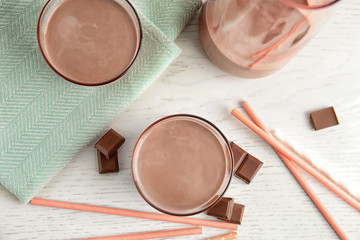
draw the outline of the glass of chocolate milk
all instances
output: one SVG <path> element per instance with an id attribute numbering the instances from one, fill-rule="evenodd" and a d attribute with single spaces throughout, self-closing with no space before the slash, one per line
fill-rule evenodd
<path id="1" fill-rule="evenodd" d="M 199 22 L 199 32 L 202 45 L 209 58 L 221 69 L 226 72 L 242 78 L 257 78 L 267 76 L 278 70 L 288 62 L 317 32 L 322 24 L 327 20 L 336 4 L 340 0 L 208 0 L 204 5 L 201 12 Z"/>
<path id="2" fill-rule="evenodd" d="M 42 54 L 47 63 L 58 75 L 71 82 L 82 85 L 89 86 L 93 86 L 102 85 L 113 81 L 124 75 L 134 62 L 138 54 L 140 47 L 142 34 L 140 20 L 133 6 L 126 0 L 49 0 L 44 7 L 39 18 L 37 33 L 39 46 Z"/>
<path id="3" fill-rule="evenodd" d="M 230 182 L 233 169 L 233 154 L 229 144 L 225 137 L 213 124 L 206 120 L 197 116 L 182 114 L 168 116 L 157 121 L 149 126 L 142 134 L 139 138 L 134 148 L 132 159 L 132 172 L 134 181 L 137 188 L 142 197 L 153 207 L 158 210 L 168 214 L 184 216 L 185 215 L 192 215 L 204 211 L 217 203 L 226 190 Z"/>

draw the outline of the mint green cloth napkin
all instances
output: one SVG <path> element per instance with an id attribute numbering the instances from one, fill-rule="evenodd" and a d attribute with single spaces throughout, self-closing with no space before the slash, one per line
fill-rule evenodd
<path id="1" fill-rule="evenodd" d="M 68 82 L 56 75 L 47 65 L 41 55 L 37 44 L 36 33 L 37 19 L 46 0 L 0 0 L 0 183 L 24 202 L 28 201 L 53 177 L 71 160 L 73 156 L 94 138 L 106 125 L 110 121 L 140 95 L 150 84 L 154 82 L 170 63 L 180 54 L 180 50 L 173 41 L 201 4 L 201 0 L 131 0 L 140 15 L 143 31 L 143 40 L 141 50 L 137 59 L 132 67 L 124 77 L 108 85 L 97 87 L 89 87 L 79 86 Z"/>

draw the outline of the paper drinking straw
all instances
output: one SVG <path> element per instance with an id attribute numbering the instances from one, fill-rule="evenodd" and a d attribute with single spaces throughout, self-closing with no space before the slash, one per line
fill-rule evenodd
<path id="1" fill-rule="evenodd" d="M 345 232 L 341 228 L 340 226 L 326 208 L 307 182 L 306 180 L 299 170 L 298 170 L 293 162 L 282 154 L 275 150 L 293 175 L 308 195 L 313 202 L 336 233 L 340 239 L 347 239 Z M 269 134 L 271 134 L 265 127 L 260 120 L 254 111 L 246 101 L 242 105 L 244 109 L 252 120 L 253 120 L 256 125 Z"/>
<path id="2" fill-rule="evenodd" d="M 313 161 L 307 156 L 301 153 L 294 148 L 294 147 L 284 140 L 280 138 L 279 137 L 276 133 L 272 133 L 272 136 L 278 140 L 279 141 L 288 146 L 294 153 L 298 155 L 311 165 L 312 167 L 317 169 L 319 171 L 326 177 L 331 181 L 333 182 L 341 188 L 351 196 L 358 201 L 360 201 L 360 198 L 349 191 L 350 190 L 343 185 L 332 178 L 330 174 L 314 164 L 313 165 Z"/>
<path id="3" fill-rule="evenodd" d="M 52 200 L 33 198 L 30 202 L 30 204 L 42 206 L 59 208 L 90 212 L 101 213 L 106 214 L 123 216 L 128 217 L 140 218 L 153 220 L 173 222 L 192 225 L 219 228 L 234 230 L 237 230 L 237 224 L 228 223 L 224 222 L 208 220 L 187 217 L 183 217 L 168 215 L 157 213 L 153 213 L 122 209 L 114 208 L 83 204 L 66 202 Z"/>
<path id="4" fill-rule="evenodd" d="M 272 51 L 276 49 L 284 42 L 293 34 L 294 34 L 301 25 L 303 22 L 307 21 L 307 18 L 304 16 L 301 20 L 297 22 L 287 34 L 282 37 L 275 43 L 271 46 L 251 56 L 254 58 L 262 56 L 249 66 L 252 68 L 259 63 L 265 59 Z M 310 25 L 309 26 L 310 28 Z"/>
<path id="5" fill-rule="evenodd" d="M 332 179 L 329 174 L 326 173 L 317 167 L 313 165 L 311 159 L 295 150 L 295 148 L 288 143 L 279 138 L 275 135 L 271 133 L 266 128 L 260 121 L 247 102 L 244 102 L 242 105 L 245 111 L 247 112 L 249 111 L 248 115 L 249 115 L 256 125 L 269 134 L 278 141 L 284 145 L 293 153 L 297 155 L 312 168 L 317 172 L 327 179 L 340 188 L 356 201 L 359 202 L 359 198 L 358 198 L 351 193 L 348 189 L 341 184 Z"/>
<path id="6" fill-rule="evenodd" d="M 81 240 L 145 240 L 149 239 L 166 238 L 178 236 L 184 236 L 202 234 L 202 228 L 200 227 L 197 227 L 193 228 L 179 229 L 173 230 L 159 231 L 151 232 L 139 233 L 123 235 L 111 236 L 103 237 L 87 238 Z"/>
<path id="7" fill-rule="evenodd" d="M 210 238 L 206 239 L 209 240 L 232 240 L 238 237 L 238 236 L 237 232 L 230 232 L 232 233 L 225 234 L 223 235 Z"/>
<path id="8" fill-rule="evenodd" d="M 360 211 L 360 202 L 354 198 L 333 182 L 327 178 L 320 172 L 305 161 L 299 156 L 291 151 L 286 145 L 278 141 L 274 138 L 261 129 L 250 120 L 243 114 L 234 108 L 231 113 L 234 116 L 238 119 L 249 128 L 257 134 L 272 146 L 276 150 L 281 153 L 285 156 L 290 159 L 302 168 L 320 182 L 357 210 Z"/>

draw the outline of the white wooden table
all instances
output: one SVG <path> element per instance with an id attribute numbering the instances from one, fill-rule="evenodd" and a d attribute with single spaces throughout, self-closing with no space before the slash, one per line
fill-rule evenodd
<path id="1" fill-rule="evenodd" d="M 140 133 L 152 122 L 166 115 L 177 113 L 187 113 L 199 115 L 213 122 L 224 132 L 226 136 L 263 161 L 264 165 L 250 186 L 234 178 L 225 196 L 235 197 L 235 201 L 246 206 L 242 225 L 238 229 L 240 239 L 337 239 L 337 236 L 282 162 L 267 144 L 230 115 L 230 110 L 246 99 L 258 113 L 268 127 L 277 128 L 299 142 L 311 152 L 316 153 L 324 159 L 341 174 L 359 183 L 357 187 L 360 188 L 360 9 L 360 1 L 343 1 L 335 13 L 316 38 L 279 72 L 263 79 L 240 79 L 221 72 L 207 58 L 201 47 L 198 36 L 198 14 L 183 31 L 175 42 L 184 50 L 157 82 L 153 85 L 125 111 L 119 114 L 109 125 L 126 137 L 126 142 L 120 150 L 120 173 L 98 175 L 96 155 L 93 146 L 97 138 L 79 153 L 36 197 L 155 212 L 140 196 L 136 190 L 131 177 L 131 155 L 133 147 Z M 185 225 L 58 209 L 46 208 L 22 204 L 0 185 L 0 240 L 25 239 L 72 239 L 187 227 Z M 311 184 L 326 205 L 338 220 L 351 239 L 360 239 L 360 214 L 324 187 L 307 176 Z M 334 104 L 341 125 L 316 132 L 311 128 L 308 112 Z M 203 239 L 225 233 L 225 230 L 205 228 L 202 237 L 184 237 L 175 239 Z M 212 219 L 204 214 L 198 214 L 199 218 Z"/>

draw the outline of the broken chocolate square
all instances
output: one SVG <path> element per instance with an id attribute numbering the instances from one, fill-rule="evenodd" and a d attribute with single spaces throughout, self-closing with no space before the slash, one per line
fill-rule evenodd
<path id="1" fill-rule="evenodd" d="M 234 173 L 238 168 L 239 166 L 246 157 L 248 153 L 233 142 L 232 141 L 230 145 L 233 153 L 234 159 Z"/>
<path id="2" fill-rule="evenodd" d="M 99 151 L 107 158 L 112 158 L 113 156 L 117 151 L 121 145 L 125 142 L 125 138 L 123 137 L 114 130 L 112 129 L 110 129 L 95 145 L 95 148 Z"/>
<path id="3" fill-rule="evenodd" d="M 118 156 L 117 153 L 113 154 L 110 158 L 106 158 L 98 149 L 97 151 L 98 165 L 98 169 L 100 174 L 106 173 L 119 172 L 118 160 Z"/>
<path id="4" fill-rule="evenodd" d="M 230 219 L 232 213 L 233 205 L 234 205 L 233 198 L 227 198 L 223 197 L 225 198 L 221 198 L 221 200 L 215 205 L 207 211 L 207 215 L 212 216 L 219 218 Z"/>
<path id="5" fill-rule="evenodd" d="M 244 181 L 249 184 L 252 180 L 256 174 L 263 164 L 262 162 L 250 154 L 247 154 L 246 158 L 244 159 L 238 168 L 238 169 L 235 170 L 235 175 Z"/>
<path id="6" fill-rule="evenodd" d="M 339 122 L 334 109 L 333 107 L 329 107 L 324 109 L 323 109 L 310 113 L 310 118 L 313 126 L 315 130 L 318 130 L 339 124 Z"/>
<path id="7" fill-rule="evenodd" d="M 238 224 L 240 225 L 242 220 L 244 210 L 245 206 L 240 204 L 236 204 L 236 202 L 233 207 L 232 213 L 230 219 L 220 218 L 218 219 L 228 222 Z"/>

